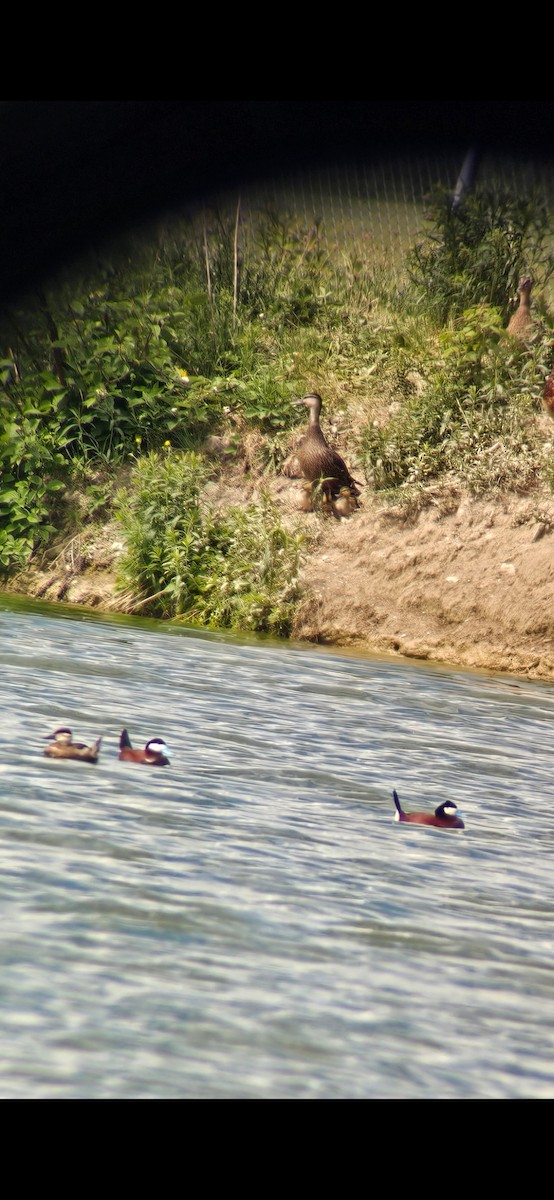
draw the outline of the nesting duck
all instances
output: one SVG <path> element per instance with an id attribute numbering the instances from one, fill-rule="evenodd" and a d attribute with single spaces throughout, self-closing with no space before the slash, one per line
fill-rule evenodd
<path id="1" fill-rule="evenodd" d="M 448 829 L 465 828 L 464 823 L 457 815 L 457 806 L 452 802 L 445 802 L 438 806 L 433 814 L 421 812 L 406 813 L 402 808 L 396 790 L 392 790 L 396 809 L 394 820 L 398 822 L 410 823 Z"/>
<path id="2" fill-rule="evenodd" d="M 144 749 L 133 749 L 127 730 L 123 729 L 121 733 L 119 745 L 120 749 L 119 756 L 120 760 L 160 766 L 168 765 L 171 752 L 162 738 L 156 737 L 148 741 Z"/>
<path id="3" fill-rule="evenodd" d="M 93 763 L 97 763 L 102 737 L 98 738 L 92 745 L 88 746 L 83 743 L 73 742 L 71 729 L 65 727 L 61 727 L 45 738 L 52 743 L 44 751 L 44 755 L 55 758 L 74 759 Z"/>
<path id="4" fill-rule="evenodd" d="M 530 308 L 530 295 L 534 280 L 529 276 L 521 276 L 518 286 L 519 303 L 507 326 L 507 333 L 521 345 L 526 346 L 532 337 L 534 330 L 534 323 Z"/>
<path id="5" fill-rule="evenodd" d="M 355 498 L 360 494 L 357 483 L 351 475 L 343 459 L 328 443 L 320 427 L 320 415 L 322 407 L 322 400 L 319 394 L 311 392 L 295 403 L 309 409 L 310 416 L 308 429 L 297 447 L 294 457 L 304 479 L 313 483 L 320 480 L 324 499 L 329 500 L 340 494 L 341 489 L 347 489 L 350 495 Z"/>

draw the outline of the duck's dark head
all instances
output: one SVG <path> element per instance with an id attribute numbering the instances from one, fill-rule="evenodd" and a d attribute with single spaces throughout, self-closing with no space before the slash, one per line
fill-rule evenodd
<path id="1" fill-rule="evenodd" d="M 147 753 L 160 754 L 170 758 L 172 751 L 167 746 L 165 742 L 162 738 L 156 737 L 147 742 L 145 749 Z"/>
<path id="2" fill-rule="evenodd" d="M 438 806 L 435 811 L 435 816 L 448 819 L 456 816 L 457 812 L 457 805 L 452 802 L 447 801 Z"/>
<path id="3" fill-rule="evenodd" d="M 321 397 L 318 393 L 312 392 L 293 403 L 298 406 L 302 405 L 306 407 L 318 417 L 322 407 L 322 401 Z"/>
<path id="4" fill-rule="evenodd" d="M 72 740 L 72 731 L 66 727 L 61 727 L 49 735 L 45 736 L 44 740 L 56 741 L 62 744 L 70 744 Z"/>

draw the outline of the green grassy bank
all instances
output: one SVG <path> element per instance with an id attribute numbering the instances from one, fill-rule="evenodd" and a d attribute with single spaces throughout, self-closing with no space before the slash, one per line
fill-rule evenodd
<path id="1" fill-rule="evenodd" d="M 501 490 L 529 491 L 540 482 L 554 487 L 554 452 L 538 421 L 545 379 L 553 362 L 553 318 L 546 301 L 553 270 L 551 213 L 543 200 L 492 187 L 473 191 L 456 210 L 445 193 L 429 203 L 427 235 L 405 249 L 402 275 L 357 246 L 334 253 L 320 226 L 263 211 L 245 222 L 239 209 L 170 222 L 111 251 L 101 251 L 0 315 L 0 570 L 6 580 L 37 556 L 90 523 L 117 520 L 128 549 L 121 563 L 120 588 L 152 616 L 183 616 L 205 625 L 288 633 L 299 594 L 297 576 L 304 535 L 300 523 L 284 525 L 268 491 L 261 502 L 217 511 L 206 503 L 205 483 L 224 468 L 205 452 L 210 434 L 224 437 L 225 462 L 269 479 L 278 472 L 290 447 L 300 412 L 291 402 L 309 390 L 321 391 L 328 414 L 340 411 L 349 430 L 349 450 L 365 472 L 369 488 L 415 509 L 425 503 L 429 485 L 462 485 L 477 494 Z M 533 335 L 524 346 L 507 335 L 505 329 L 523 271 L 534 276 Z"/>

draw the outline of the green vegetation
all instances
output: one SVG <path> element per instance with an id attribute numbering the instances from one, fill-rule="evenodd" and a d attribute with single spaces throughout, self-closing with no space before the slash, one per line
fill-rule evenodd
<path id="1" fill-rule="evenodd" d="M 408 271 L 425 304 L 441 322 L 479 304 L 496 306 L 504 320 L 508 319 L 510 298 L 515 294 L 520 276 L 525 271 L 531 271 L 536 284 L 543 287 L 553 273 L 554 264 L 549 214 L 544 198 L 534 194 L 518 195 L 503 187 L 479 187 L 467 194 L 462 203 L 453 208 L 451 196 L 443 191 L 434 196 L 428 212 L 429 236 L 414 247 L 407 255 Z"/>
<path id="2" fill-rule="evenodd" d="M 420 488 L 449 473 L 457 483 L 477 493 L 500 488 L 527 490 L 541 471 L 540 439 L 533 415 L 540 407 L 544 380 L 552 361 L 552 330 L 547 315 L 536 317 L 536 332 L 530 349 L 523 349 L 503 332 L 521 273 L 529 271 L 543 288 L 554 272 L 551 223 L 545 202 L 535 197 L 520 198 L 502 189 L 475 188 L 455 210 L 445 193 L 434 199 L 429 211 L 429 237 L 407 254 L 407 267 L 413 290 L 407 289 L 403 307 L 421 312 L 416 346 L 405 322 L 402 331 L 410 353 L 399 338 L 396 354 L 403 400 L 385 420 L 366 427 L 362 438 L 368 475 L 377 489 Z M 415 388 L 406 372 L 407 363 L 419 373 Z"/>
<path id="3" fill-rule="evenodd" d="M 552 320 L 542 298 L 553 271 L 551 219 L 544 201 L 495 189 L 475 189 L 454 212 L 445 194 L 430 205 L 427 237 L 407 250 L 403 282 L 359 247 L 330 254 L 317 221 L 308 229 L 298 219 L 265 213 L 246 222 L 239 211 L 168 223 L 150 237 L 132 238 L 115 252 L 97 256 L 2 314 L 0 326 L 0 572 L 13 572 L 84 520 L 118 519 L 127 541 L 121 581 L 128 610 L 196 621 L 201 624 L 287 633 L 291 624 L 302 538 L 294 521 L 284 522 L 266 490 L 258 503 L 220 513 L 210 507 L 208 482 L 224 469 L 203 452 L 209 434 L 224 435 L 227 459 L 237 476 L 274 476 L 289 451 L 299 413 L 290 402 L 309 389 L 322 391 L 326 417 L 338 412 L 347 460 L 365 469 L 369 485 L 396 501 L 424 503 L 428 486 L 468 487 L 476 493 L 502 488 L 528 490 L 539 478 L 554 488 L 554 459 L 542 447 L 537 420 L 544 380 L 553 360 Z M 504 333 L 520 273 L 534 275 L 536 336 L 524 350 Z M 76 509 L 75 495 L 87 496 Z"/>
<path id="4" fill-rule="evenodd" d="M 287 635 L 291 628 L 294 602 L 298 596 L 297 576 L 301 546 L 305 540 L 299 532 L 286 532 L 279 523 L 274 503 L 265 494 L 260 504 L 242 509 L 231 509 L 218 517 L 202 506 L 201 495 L 208 473 L 205 461 L 196 453 L 175 454 L 169 447 L 164 454 L 149 453 L 137 462 L 128 488 L 120 493 L 116 507 L 126 537 L 127 552 L 121 567 L 122 583 L 129 589 L 126 601 L 128 609 L 165 616 L 180 616 L 204 626 L 243 629 Z"/>
<path id="5" fill-rule="evenodd" d="M 550 349 L 549 338 L 540 339 L 530 351 L 523 351 L 504 335 L 498 309 L 482 305 L 466 310 L 459 319 L 442 329 L 425 356 L 425 340 L 420 347 L 421 388 L 405 399 L 384 424 L 366 426 L 362 440 L 366 455 L 366 469 L 376 488 L 386 490 L 423 484 L 449 473 L 460 486 L 468 486 L 474 494 L 499 488 L 526 490 L 539 473 L 540 447 L 534 414 L 539 408 Z"/>

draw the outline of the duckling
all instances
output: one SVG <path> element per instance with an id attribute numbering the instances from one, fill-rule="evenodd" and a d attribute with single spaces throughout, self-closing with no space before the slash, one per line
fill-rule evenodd
<path id="1" fill-rule="evenodd" d="M 401 806 L 397 793 L 394 789 L 393 796 L 396 808 L 394 820 L 397 822 L 410 823 L 448 829 L 465 828 L 464 823 L 460 817 L 456 816 L 457 806 L 452 802 L 444 802 L 436 808 L 434 814 L 419 812 L 405 813 Z"/>
<path id="2" fill-rule="evenodd" d="M 338 519 L 349 519 L 354 510 L 359 507 L 359 502 L 356 496 L 351 493 L 350 488 L 342 487 L 339 494 L 332 502 L 333 515 Z"/>
<path id="3" fill-rule="evenodd" d="M 52 743 L 44 751 L 44 755 L 56 758 L 77 759 L 83 761 L 97 763 L 102 737 L 98 738 L 90 747 L 83 743 L 73 742 L 72 737 L 72 731 L 66 727 L 62 727 L 45 737 Z"/>
<path id="4" fill-rule="evenodd" d="M 301 486 L 299 503 L 298 507 L 300 511 L 307 512 L 313 512 L 313 484 L 308 481 L 304 481 Z"/>
<path id="5" fill-rule="evenodd" d="M 144 749 L 133 749 L 127 730 L 123 729 L 121 733 L 119 745 L 120 749 L 119 756 L 120 760 L 160 766 L 168 765 L 171 752 L 162 738 L 156 737 L 148 741 Z"/>
<path id="6" fill-rule="evenodd" d="M 353 497 L 359 495 L 358 484 L 351 475 L 343 459 L 328 443 L 321 429 L 319 419 L 323 401 L 318 393 L 311 392 L 294 404 L 303 405 L 309 409 L 310 415 L 308 429 L 298 445 L 294 456 L 305 479 L 311 482 L 322 481 L 322 491 L 328 500 L 339 494 L 341 488 L 347 489 Z"/>
<path id="7" fill-rule="evenodd" d="M 533 336 L 534 328 L 534 322 L 530 310 L 530 294 L 533 284 L 533 279 L 529 276 L 521 276 L 518 286 L 519 306 L 511 317 L 507 327 L 507 333 L 512 337 L 522 346 L 526 346 Z"/>

